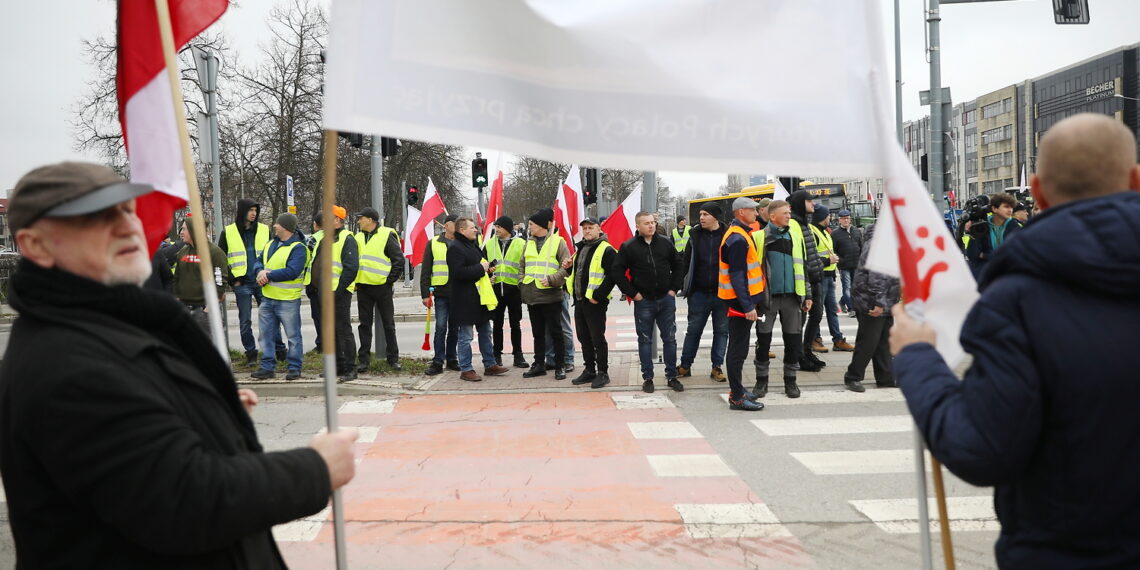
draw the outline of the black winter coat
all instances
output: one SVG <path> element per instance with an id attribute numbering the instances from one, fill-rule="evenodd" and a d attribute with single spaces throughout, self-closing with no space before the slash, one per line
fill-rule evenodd
<path id="1" fill-rule="evenodd" d="M 831 232 L 837 256 L 839 256 L 838 269 L 843 270 L 855 270 L 861 265 L 860 254 L 866 241 L 862 231 L 855 226 L 845 229 L 840 226 Z"/>
<path id="2" fill-rule="evenodd" d="M 806 202 L 810 200 L 810 194 L 805 190 L 798 190 L 790 195 L 788 200 L 791 207 L 792 217 L 799 223 L 804 237 L 805 253 L 804 265 L 807 279 L 811 283 L 821 283 L 823 276 L 823 269 L 824 265 L 819 255 L 814 234 L 810 229 L 811 217 L 807 215 Z"/>
<path id="3" fill-rule="evenodd" d="M 109 287 L 62 271 L 44 269 L 24 260 L 11 282 L 11 302 L 21 315 L 13 327 L 7 355 L 0 367 L 0 462 L 19 568 L 284 568 L 269 527 L 318 512 L 327 504 L 331 488 L 327 467 L 316 451 L 308 448 L 263 454 L 251 419 L 239 403 L 235 381 L 210 340 L 171 296 L 128 285 Z"/>
<path id="4" fill-rule="evenodd" d="M 616 284 L 625 295 L 632 298 L 639 293 L 646 299 L 657 299 L 665 296 L 671 290 L 676 292 L 681 290 L 684 273 L 679 256 L 670 240 L 666 237 L 659 234 L 654 234 L 649 244 L 642 236 L 636 235 L 622 244 L 611 271 L 611 276 Z M 628 269 L 630 273 L 630 278 L 625 277 Z"/>
<path id="5" fill-rule="evenodd" d="M 864 315 L 877 306 L 884 308 L 884 316 L 889 316 L 891 309 L 900 299 L 900 282 L 898 278 L 869 270 L 864 267 L 871 247 L 865 247 L 857 261 L 858 267 L 854 274 L 852 282 L 852 301 L 855 310 Z M 867 227 L 866 236 L 868 245 L 875 230 L 875 225 Z"/>
<path id="6" fill-rule="evenodd" d="M 1140 315 L 1140 193 L 1124 192 L 1050 207 L 996 251 L 980 283 L 981 297 L 967 316 L 961 335 L 962 347 L 973 356 L 973 364 L 960 382 L 929 343 L 908 346 L 895 357 L 895 370 L 910 409 L 933 455 L 963 480 L 975 485 L 995 486 L 995 510 L 1003 528 L 996 546 L 997 563 L 1004 568 L 1140 568 L 1140 423 L 1136 418 L 1140 392 L 1134 352 L 1120 347 L 1137 332 Z"/>
<path id="7" fill-rule="evenodd" d="M 476 282 L 487 273 L 479 262 L 486 260 L 484 254 L 475 242 L 456 232 L 454 240 L 448 250 L 447 258 L 450 290 L 450 312 L 448 318 L 453 320 L 460 326 L 471 325 L 488 321 L 491 315 L 484 305 L 480 304 Z"/>

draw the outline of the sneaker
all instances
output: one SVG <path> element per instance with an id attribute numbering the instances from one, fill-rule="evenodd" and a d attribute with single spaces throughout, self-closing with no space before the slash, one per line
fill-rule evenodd
<path id="1" fill-rule="evenodd" d="M 861 381 L 846 381 L 844 382 L 846 389 L 854 392 L 859 393 L 865 392 L 865 388 Z"/>
<path id="2" fill-rule="evenodd" d="M 251 377 L 257 379 L 267 379 L 275 377 L 275 371 L 271 369 L 258 369 L 251 374 Z"/>
<path id="3" fill-rule="evenodd" d="M 710 378 L 718 382 L 727 382 L 727 377 L 723 372 L 720 366 L 713 366 L 712 370 L 710 374 Z"/>
<path id="4" fill-rule="evenodd" d="M 826 353 L 830 350 L 823 344 L 821 337 L 817 337 L 811 344 L 810 349 L 815 352 Z"/>
<path id="5" fill-rule="evenodd" d="M 546 376 L 546 371 L 545 366 L 539 363 L 535 363 L 528 371 L 522 374 L 523 378 L 529 378 L 541 376 Z"/>
<path id="6" fill-rule="evenodd" d="M 553 371 L 556 367 L 557 366 L 553 363 L 546 362 L 544 366 L 546 371 Z"/>
<path id="7" fill-rule="evenodd" d="M 424 374 L 428 376 L 440 375 L 443 371 L 443 367 L 441 363 L 432 362 L 426 370 Z"/>
<path id="8" fill-rule="evenodd" d="M 653 393 L 655 389 L 653 379 L 647 379 L 643 381 L 642 388 L 643 392 L 648 393 Z"/>
<path id="9" fill-rule="evenodd" d="M 598 389 L 608 385 L 610 381 L 608 374 L 609 373 L 603 372 L 595 376 L 591 384 L 591 389 Z"/>
<path id="10" fill-rule="evenodd" d="M 686 366 L 677 366 L 677 377 L 691 377 L 691 368 Z"/>
<path id="11" fill-rule="evenodd" d="M 497 364 L 490 367 L 485 368 L 484 375 L 489 376 L 498 376 L 507 373 L 510 369 L 501 365 Z"/>
<path id="12" fill-rule="evenodd" d="M 850 310 L 847 316 L 850 318 L 856 318 L 856 313 L 854 310 Z"/>
<path id="13" fill-rule="evenodd" d="M 246 366 L 252 366 L 257 365 L 259 358 L 259 354 L 257 350 L 251 350 L 245 352 Z"/>
<path id="14" fill-rule="evenodd" d="M 587 368 L 577 377 L 571 381 L 571 384 L 576 385 L 581 385 L 590 383 L 595 379 L 597 375 L 595 371 L 591 369 Z"/>
<path id="15" fill-rule="evenodd" d="M 683 392 L 684 388 L 683 384 L 675 378 L 671 378 L 667 380 L 667 385 L 675 391 L 678 392 Z"/>
<path id="16" fill-rule="evenodd" d="M 806 372 L 820 372 L 824 367 L 813 362 L 805 357 L 805 358 L 800 361 L 800 370 Z"/>
<path id="17" fill-rule="evenodd" d="M 454 371 L 462 371 L 457 360 L 449 360 L 446 364 L 446 369 Z"/>
<path id="18" fill-rule="evenodd" d="M 743 397 L 741 400 L 729 400 L 729 406 L 730 410 L 747 411 L 759 411 L 764 409 L 764 403 L 751 401 Z"/>
<path id="19" fill-rule="evenodd" d="M 744 399 L 749 401 L 756 402 L 761 398 L 752 392 L 745 390 L 743 394 Z"/>
<path id="20" fill-rule="evenodd" d="M 821 359 L 812 352 L 809 352 L 805 354 L 806 359 L 810 361 L 814 364 L 820 367 L 826 367 L 827 363 Z"/>
<path id="21" fill-rule="evenodd" d="M 575 369 L 575 365 L 572 363 L 568 363 L 563 366 L 564 373 L 568 373 L 573 372 Z"/>
<path id="22" fill-rule="evenodd" d="M 570 368 L 570 364 L 562 367 L 555 367 L 555 380 L 562 380 L 566 379 L 567 368 Z"/>
<path id="23" fill-rule="evenodd" d="M 286 373 L 285 380 L 289 381 L 299 379 L 301 376 L 301 371 L 297 370 L 291 370 Z"/>
<path id="24" fill-rule="evenodd" d="M 516 368 L 529 368 L 529 364 L 526 361 L 524 356 L 520 354 L 521 355 L 515 355 L 513 365 Z"/>
<path id="25" fill-rule="evenodd" d="M 799 398 L 801 394 L 800 390 L 798 387 L 794 378 L 785 378 L 784 382 L 785 386 L 785 394 L 788 398 L 792 399 Z"/>
<path id="26" fill-rule="evenodd" d="M 836 341 L 833 345 L 833 350 L 837 351 L 847 352 L 851 352 L 854 350 L 854 346 L 848 343 L 844 340 Z"/>
<path id="27" fill-rule="evenodd" d="M 470 370 L 461 372 L 460 377 L 461 380 L 471 382 L 478 382 L 482 380 L 482 377 L 473 370 Z"/>

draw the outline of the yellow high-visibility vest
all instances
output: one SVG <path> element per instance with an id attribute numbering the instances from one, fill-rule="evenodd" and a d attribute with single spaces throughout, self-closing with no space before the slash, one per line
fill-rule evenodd
<path id="1" fill-rule="evenodd" d="M 677 252 L 683 252 L 689 240 L 691 227 L 687 225 L 681 233 L 675 227 L 672 232 L 675 248 Z"/>
<path id="2" fill-rule="evenodd" d="M 832 237 L 829 232 L 823 230 L 813 223 L 809 225 L 817 243 L 817 250 L 824 264 L 823 271 L 835 271 L 837 267 L 837 263 L 830 263 L 830 256 L 833 252 L 834 247 Z"/>
<path id="3" fill-rule="evenodd" d="M 225 226 L 227 249 L 227 262 L 230 268 L 232 277 L 236 279 L 246 275 L 248 271 L 248 262 L 245 244 L 236 223 Z M 253 251 L 262 252 L 270 240 L 269 227 L 265 224 L 257 223 L 255 234 Z"/>
<path id="4" fill-rule="evenodd" d="M 602 258 L 607 249 L 614 249 L 607 241 L 603 241 L 597 245 L 589 266 L 587 269 L 588 275 L 586 290 L 583 296 L 587 299 L 594 299 L 594 293 L 598 289 L 605 278 L 605 271 L 602 265 Z M 572 297 L 574 293 L 574 271 L 577 265 L 576 262 L 572 264 L 570 276 L 567 282 L 567 289 Z M 612 291 L 607 295 L 607 299 L 612 298 Z"/>
<path id="5" fill-rule="evenodd" d="M 532 239 L 527 241 L 524 257 L 524 275 L 523 284 L 534 283 L 537 288 L 542 289 L 552 288 L 541 284 L 541 280 L 559 271 L 560 265 L 557 258 L 558 246 L 564 241 L 561 237 L 553 233 L 548 235 L 541 252 L 537 251 L 536 242 Z"/>
<path id="6" fill-rule="evenodd" d="M 364 232 L 358 233 L 355 237 L 358 245 L 359 257 L 359 268 L 356 283 L 366 285 L 382 285 L 387 283 L 392 269 L 391 259 L 385 254 L 386 246 L 395 230 L 380 225 L 371 239 L 366 242 Z"/>
<path id="7" fill-rule="evenodd" d="M 347 230 L 342 230 L 333 245 L 332 270 L 332 278 L 330 282 L 331 290 L 336 291 L 339 285 L 340 276 L 343 272 L 342 254 L 346 239 L 353 239 L 353 234 Z M 306 286 L 310 284 L 313 271 L 312 265 L 315 260 L 316 253 L 324 236 L 323 230 L 319 230 L 313 234 L 315 243 L 312 251 L 308 257 L 307 268 L 304 280 Z M 349 292 L 354 292 L 356 281 L 348 287 Z"/>
<path id="8" fill-rule="evenodd" d="M 506 253 L 502 251 L 497 238 L 492 238 L 486 246 L 488 261 L 496 261 L 497 263 L 492 280 L 493 284 L 504 283 L 510 285 L 518 285 L 522 270 L 522 259 L 525 247 L 524 239 L 510 238 Z"/>
<path id="9" fill-rule="evenodd" d="M 806 247 L 801 227 L 796 220 L 792 219 L 789 222 L 789 234 L 793 243 L 792 256 L 794 276 L 794 289 L 796 294 L 802 297 L 806 297 L 806 273 L 804 265 L 804 259 Z M 765 230 L 759 230 L 752 233 L 753 240 L 762 259 L 764 255 L 764 240 Z"/>
<path id="10" fill-rule="evenodd" d="M 447 261 L 447 253 L 448 243 L 440 242 L 437 237 L 431 241 L 431 246 L 433 257 L 433 263 L 431 269 L 431 275 L 430 286 L 440 286 L 448 283 L 449 275 Z"/>
<path id="11" fill-rule="evenodd" d="M 296 300 L 300 299 L 303 293 L 306 271 L 303 270 L 301 274 L 289 281 L 281 282 L 270 282 L 262 287 L 263 294 L 270 299 L 285 301 Z M 296 247 L 300 247 L 305 250 L 306 256 L 305 266 L 308 267 L 310 263 L 309 249 L 299 242 L 293 242 L 286 246 L 280 246 L 270 257 L 268 245 L 263 251 L 262 256 L 264 269 L 271 271 L 286 268 L 291 251 Z"/>

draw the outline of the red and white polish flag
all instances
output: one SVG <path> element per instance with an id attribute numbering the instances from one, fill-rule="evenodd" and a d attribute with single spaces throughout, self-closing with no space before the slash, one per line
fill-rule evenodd
<path id="1" fill-rule="evenodd" d="M 563 183 L 561 189 L 557 192 L 553 210 L 555 224 L 559 234 L 566 240 L 571 254 L 574 252 L 574 243 L 582 238 L 582 232 L 579 224 L 585 216 L 585 207 L 580 175 L 578 165 L 572 165 L 566 179 Z"/>
<path id="2" fill-rule="evenodd" d="M 639 186 L 625 199 L 601 225 L 601 229 L 606 235 L 610 244 L 616 248 L 620 248 L 622 244 L 636 234 L 635 216 L 641 210 L 642 190 Z"/>
<path id="3" fill-rule="evenodd" d="M 116 87 L 121 127 L 130 165 L 131 182 L 152 185 L 156 191 L 137 199 L 137 212 L 142 222 L 149 249 L 152 255 L 171 226 L 173 213 L 187 203 L 188 193 L 170 86 L 159 32 L 157 10 L 154 2 L 139 0 L 118 0 L 118 45 Z M 179 49 L 219 18 L 228 6 L 228 0 L 169 0 L 175 48 Z"/>
<path id="4" fill-rule="evenodd" d="M 422 262 L 426 245 L 434 236 L 434 221 L 438 216 L 447 213 L 443 203 L 432 181 L 429 177 L 427 190 L 424 196 L 424 200 L 415 222 L 412 221 L 412 208 L 409 207 L 408 232 L 405 238 L 405 254 L 410 256 L 412 267 L 417 266 Z"/>
<path id="5" fill-rule="evenodd" d="M 496 177 L 493 181 L 488 203 L 486 221 L 482 228 L 484 235 L 484 243 L 494 236 L 493 224 L 498 218 L 502 216 L 503 206 L 503 197 L 504 175 L 503 171 L 499 170 Z"/>

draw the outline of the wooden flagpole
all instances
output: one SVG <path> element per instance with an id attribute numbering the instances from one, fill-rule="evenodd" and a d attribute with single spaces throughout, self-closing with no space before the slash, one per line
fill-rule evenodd
<path id="1" fill-rule="evenodd" d="M 947 505 L 943 480 L 942 465 L 933 455 L 931 459 L 933 479 L 940 522 L 940 536 L 946 570 L 955 570 L 955 565 L 951 535 L 949 526 Z"/>
<path id="2" fill-rule="evenodd" d="M 318 284 L 321 315 L 321 332 L 327 427 L 329 434 L 338 430 L 337 405 L 337 384 L 335 354 L 334 309 L 334 297 L 331 285 L 332 275 L 332 251 L 336 236 L 333 209 L 335 198 L 337 149 L 337 131 L 325 130 L 324 135 L 323 176 L 323 190 L 321 227 L 324 233 L 317 248 L 321 259 Z M 337 569 L 344 570 L 347 566 L 343 505 L 341 490 L 334 491 L 332 496 Z"/>
<path id="3" fill-rule="evenodd" d="M 200 261 L 199 265 L 202 283 L 202 290 L 210 323 L 210 327 L 215 345 L 226 363 L 230 362 L 221 321 L 221 315 L 216 290 L 215 278 L 199 191 L 190 148 L 180 81 L 179 67 L 177 62 L 170 14 L 167 0 L 155 0 L 160 34 L 167 74 L 169 79 L 176 127 L 177 126 L 183 167 L 188 189 L 188 200 L 191 211 L 190 227 L 195 248 Z"/>

